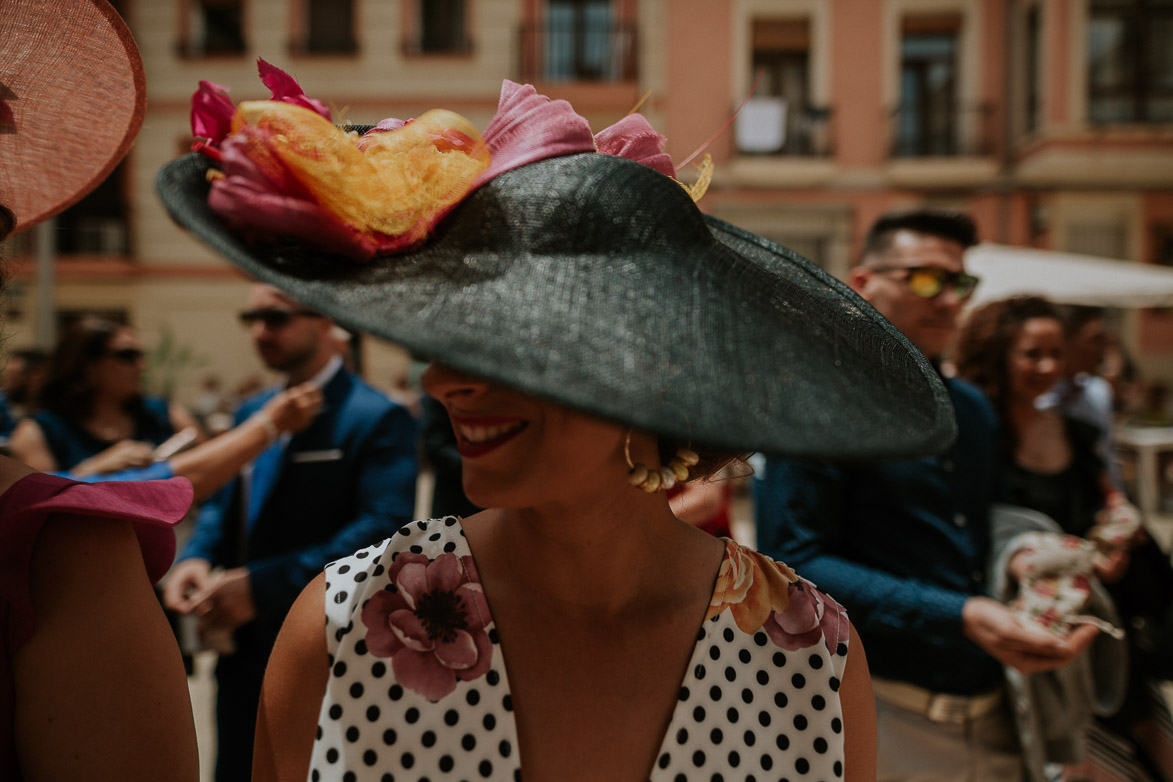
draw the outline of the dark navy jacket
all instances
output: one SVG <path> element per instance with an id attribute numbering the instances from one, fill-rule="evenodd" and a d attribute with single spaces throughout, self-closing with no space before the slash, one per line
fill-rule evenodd
<path id="1" fill-rule="evenodd" d="M 962 634 L 961 608 L 967 597 L 986 594 L 984 575 L 989 551 L 989 506 L 996 493 L 996 418 L 982 392 L 962 380 L 945 379 L 960 429 L 957 441 L 942 456 L 861 464 L 836 464 L 771 459 L 756 484 L 758 544 L 761 551 L 790 565 L 845 606 L 866 648 L 872 675 L 907 682 L 935 691 L 966 695 L 990 690 L 1002 681 L 1002 666 Z"/>
<path id="2" fill-rule="evenodd" d="M 244 531 L 243 481 L 238 477 L 207 501 L 200 510 L 195 530 L 179 559 L 199 557 L 223 567 L 247 565 L 257 616 L 254 631 L 266 656 L 286 613 L 302 589 L 331 561 L 388 538 L 414 515 L 417 427 L 407 410 L 342 369 L 323 387 L 324 408 L 308 428 L 293 436 L 285 446 L 280 471 L 256 521 Z M 236 412 L 238 424 L 257 411 L 276 393 L 275 388 L 251 398 Z"/>
<path id="3" fill-rule="evenodd" d="M 83 461 L 104 451 L 116 443 L 99 439 L 78 424 L 50 410 L 42 409 L 33 412 L 30 416 L 40 427 L 61 475 L 72 478 L 68 471 Z M 158 445 L 175 433 L 170 420 L 168 400 L 158 397 L 144 396 L 134 412 L 134 428 L 132 439 Z"/>

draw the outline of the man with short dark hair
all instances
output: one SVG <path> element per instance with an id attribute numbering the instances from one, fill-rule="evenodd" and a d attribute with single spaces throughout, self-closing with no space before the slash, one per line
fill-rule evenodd
<path id="1" fill-rule="evenodd" d="M 962 380 L 944 378 L 957 418 L 959 437 L 946 453 L 921 459 L 855 464 L 769 459 L 757 486 L 758 544 L 762 551 L 793 566 L 845 605 L 865 645 L 877 700 L 880 780 L 952 780 L 1009 782 L 1023 778 L 1024 769 L 1011 711 L 1003 693 L 1003 664 L 1031 673 L 1066 665 L 1095 635 L 1085 629 L 1065 641 L 1020 625 L 1006 607 L 986 596 L 985 576 L 990 547 L 989 510 L 996 480 L 994 412 L 980 391 Z M 964 271 L 964 250 L 977 240 L 973 221 L 959 213 L 924 210 L 884 216 L 869 232 L 859 265 L 850 271 L 849 284 L 936 363 L 952 338 L 960 309 L 978 282 Z"/>
<path id="2" fill-rule="evenodd" d="M 250 779 L 254 726 L 265 665 L 286 613 L 300 592 L 328 562 L 388 538 L 413 516 L 416 478 L 416 426 L 408 411 L 345 370 L 331 334 L 335 324 L 267 285 L 253 285 L 242 318 L 265 365 L 284 374 L 286 387 L 312 380 L 322 388 L 323 410 L 308 428 L 289 438 L 278 438 L 241 475 L 201 507 L 195 530 L 165 586 L 165 601 L 178 612 L 198 614 L 203 634 L 229 639 L 217 665 L 218 782 Z M 278 387 L 248 399 L 236 414 L 238 424 L 258 411 Z"/>

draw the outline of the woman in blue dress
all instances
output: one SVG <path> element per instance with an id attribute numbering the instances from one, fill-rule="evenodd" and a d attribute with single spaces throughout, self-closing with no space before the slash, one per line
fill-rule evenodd
<path id="1" fill-rule="evenodd" d="M 40 409 L 19 424 L 12 436 L 12 454 L 34 468 L 48 472 L 65 471 L 78 478 L 149 465 L 155 448 L 177 432 L 197 425 L 192 415 L 179 405 L 142 393 L 144 353 L 133 329 L 104 318 L 89 316 L 72 325 L 62 337 L 52 358 L 49 377 L 42 394 Z"/>

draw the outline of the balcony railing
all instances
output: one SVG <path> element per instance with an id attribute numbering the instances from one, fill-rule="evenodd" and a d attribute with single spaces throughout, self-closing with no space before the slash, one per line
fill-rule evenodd
<path id="1" fill-rule="evenodd" d="M 891 153 L 893 157 L 952 157 L 985 156 L 993 153 L 995 134 L 993 110 L 987 103 L 955 106 L 934 105 L 898 106 L 891 114 Z"/>
<path id="2" fill-rule="evenodd" d="M 635 26 L 631 24 L 615 24 L 553 31 L 543 26 L 525 25 L 520 30 L 520 76 L 522 81 L 564 82 L 569 81 L 614 83 L 634 81 L 637 76 L 637 39 Z"/>
<path id="3" fill-rule="evenodd" d="M 743 109 L 736 121 L 736 137 L 739 154 L 758 155 L 825 158 L 833 156 L 833 108 L 812 106 L 798 107 L 789 106 L 781 99 L 752 99 Z"/>

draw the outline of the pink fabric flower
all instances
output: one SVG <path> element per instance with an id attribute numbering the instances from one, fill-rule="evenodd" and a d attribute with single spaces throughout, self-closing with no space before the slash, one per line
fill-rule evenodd
<path id="1" fill-rule="evenodd" d="M 788 651 L 796 651 L 813 647 L 822 639 L 830 653 L 835 654 L 838 644 L 847 642 L 849 635 L 849 624 L 843 607 L 807 582 L 800 580 L 789 585 L 789 603 L 785 611 L 773 611 L 762 628 L 777 646 Z"/>
<path id="2" fill-rule="evenodd" d="M 578 153 L 596 151 L 594 138 L 587 120 L 576 113 L 567 101 L 551 99 L 538 93 L 532 85 L 521 85 L 505 79 L 500 95 L 498 111 L 482 135 L 491 155 L 490 167 L 480 174 L 473 185 L 473 190 L 503 173 L 539 160 Z"/>
<path id="3" fill-rule="evenodd" d="M 316 112 L 328 121 L 332 121 L 331 113 L 327 106 L 320 100 L 309 98 L 295 79 L 287 73 L 258 57 L 258 72 L 261 80 L 272 92 L 272 100 L 300 106 Z"/>
<path id="4" fill-rule="evenodd" d="M 600 153 L 624 157 L 652 168 L 670 177 L 675 177 L 675 171 L 670 158 L 663 150 L 666 141 L 665 137 L 655 131 L 645 117 L 640 114 L 629 114 L 619 121 L 596 134 L 595 140 Z"/>
<path id="5" fill-rule="evenodd" d="M 222 175 L 213 180 L 208 203 L 237 232 L 254 239 L 282 238 L 361 262 L 412 249 L 424 241 L 432 230 L 468 193 L 502 173 L 545 158 L 597 151 L 629 158 L 672 177 L 672 163 L 663 150 L 664 140 L 641 115 L 631 115 L 599 133 L 597 145 L 588 123 L 566 102 L 538 94 L 533 86 L 504 81 L 497 113 L 481 138 L 466 118 L 436 109 L 415 120 L 385 119 L 360 139 L 330 125 L 330 112 L 321 101 L 310 99 L 290 75 L 258 58 L 259 77 L 272 92 L 272 101 L 248 101 L 234 108 L 225 87 L 204 81 L 192 99 L 192 132 L 204 139 L 193 147 L 219 163 Z M 763 620 L 768 606 L 751 602 Z"/>
<path id="6" fill-rule="evenodd" d="M 235 111 L 235 107 L 228 95 L 228 88 L 208 81 L 200 80 L 197 91 L 193 94 L 190 118 L 193 135 L 199 138 L 206 139 L 208 144 L 213 147 L 219 146 L 230 131 L 232 118 Z"/>
<path id="7" fill-rule="evenodd" d="M 225 176 L 213 181 L 208 199 L 209 206 L 235 230 L 246 236 L 268 237 L 277 236 L 290 237 L 312 247 L 323 247 L 358 261 L 368 261 L 380 252 L 390 252 L 409 242 L 403 237 L 378 236 L 364 233 L 319 206 L 297 179 L 275 156 L 264 156 L 264 166 L 255 158 L 262 146 L 255 137 L 265 132 L 247 126 L 223 142 L 220 162 Z"/>
<path id="8" fill-rule="evenodd" d="M 192 96 L 191 123 L 193 136 L 207 140 L 206 146 L 217 148 L 231 132 L 232 122 L 236 109 L 230 97 L 228 87 L 201 80 L 197 90 Z M 331 120 L 331 113 L 323 102 L 308 97 L 295 79 L 285 72 L 258 57 L 258 72 L 261 80 L 271 91 L 273 100 L 303 107 L 316 112 L 327 120 Z"/>
<path id="9" fill-rule="evenodd" d="M 786 610 L 789 598 L 788 586 L 798 578 L 793 570 L 784 564 L 771 560 L 760 553 L 742 546 L 726 538 L 726 553 L 719 570 L 714 592 L 706 616 L 706 620 L 728 609 L 737 625 L 743 632 L 752 634 L 762 627 L 772 612 Z"/>
<path id="10" fill-rule="evenodd" d="M 342 131 L 321 116 L 298 105 L 274 101 L 243 102 L 234 115 L 235 132 L 225 139 L 219 151 L 222 175 L 213 181 L 208 203 L 236 232 L 259 239 L 278 237 L 295 240 L 304 247 L 340 254 L 357 261 L 407 250 L 421 243 L 438 221 L 467 194 L 475 177 L 489 165 L 489 150 L 466 117 L 435 109 L 412 121 L 386 120 L 361 139 Z"/>
<path id="11" fill-rule="evenodd" d="M 396 557 L 387 574 L 395 591 L 385 590 L 373 596 L 362 609 L 361 620 L 367 628 L 366 641 L 369 651 L 376 656 L 389 657 L 396 677 L 403 686 L 433 701 L 438 701 L 455 690 L 457 680 L 469 681 L 485 674 L 491 666 L 492 645 L 484 628 L 490 621 L 487 604 L 471 557 L 445 553 L 430 561 L 424 554 L 402 553 Z"/>

